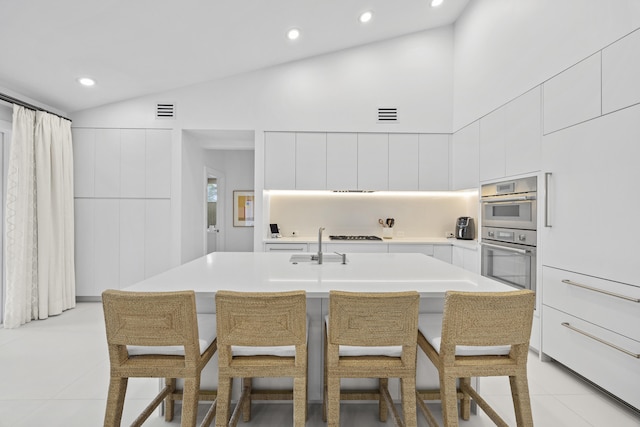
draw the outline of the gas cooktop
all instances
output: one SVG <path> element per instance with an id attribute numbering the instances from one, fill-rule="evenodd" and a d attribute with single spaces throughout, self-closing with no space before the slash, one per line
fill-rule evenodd
<path id="1" fill-rule="evenodd" d="M 336 236 L 333 235 L 329 236 L 331 240 L 383 240 L 380 237 L 371 235 L 372 236 L 354 235 L 342 235 Z"/>

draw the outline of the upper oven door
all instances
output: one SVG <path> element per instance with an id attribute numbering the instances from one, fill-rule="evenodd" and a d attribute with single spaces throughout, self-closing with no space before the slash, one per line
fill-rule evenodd
<path id="1" fill-rule="evenodd" d="M 537 226 L 537 204 L 535 195 L 517 195 L 512 196 L 504 196 L 482 197 L 482 226 L 523 229 L 526 230 L 536 230 Z"/>

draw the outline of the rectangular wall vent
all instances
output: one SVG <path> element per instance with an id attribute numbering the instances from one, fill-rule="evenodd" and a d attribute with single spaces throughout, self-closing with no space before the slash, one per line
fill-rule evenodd
<path id="1" fill-rule="evenodd" d="M 377 119 L 379 123 L 383 123 L 396 122 L 398 121 L 398 115 L 397 108 L 385 107 L 387 108 L 378 108 L 377 115 Z"/>
<path id="2" fill-rule="evenodd" d="M 175 118 L 175 104 L 171 103 L 157 103 L 156 108 L 156 119 L 171 119 Z"/>

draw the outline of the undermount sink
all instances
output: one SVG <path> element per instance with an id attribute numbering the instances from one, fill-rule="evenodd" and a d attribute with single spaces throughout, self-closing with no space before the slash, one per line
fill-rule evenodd
<path id="1" fill-rule="evenodd" d="M 289 261 L 292 263 L 305 262 L 318 262 L 318 254 L 292 254 Z M 341 255 L 335 254 L 323 254 L 323 262 L 337 262 L 341 263 L 343 259 Z"/>

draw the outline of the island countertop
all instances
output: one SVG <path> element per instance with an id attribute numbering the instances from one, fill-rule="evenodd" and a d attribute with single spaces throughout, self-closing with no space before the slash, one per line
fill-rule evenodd
<path id="1" fill-rule="evenodd" d="M 268 291 L 306 290 L 308 298 L 327 298 L 330 290 L 341 290 L 357 292 L 381 292 L 411 290 L 417 290 L 422 297 L 441 296 L 448 290 L 473 291 L 511 291 L 515 289 L 498 282 L 422 254 L 412 253 L 359 253 L 347 254 L 347 264 L 329 261 L 320 265 L 314 262 L 289 262 L 292 254 L 265 252 L 214 252 L 125 288 L 129 291 L 159 291 L 192 290 L 201 295 L 213 295 L 216 291 L 224 289 L 247 292 Z"/>

